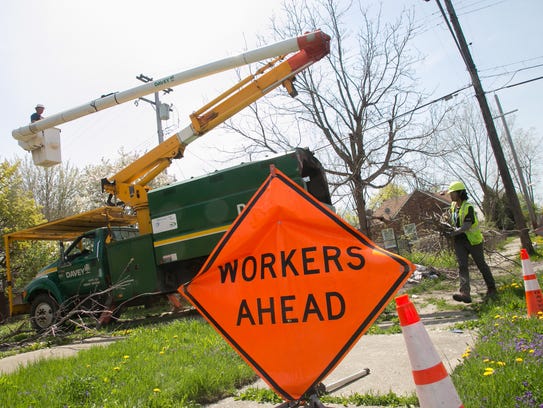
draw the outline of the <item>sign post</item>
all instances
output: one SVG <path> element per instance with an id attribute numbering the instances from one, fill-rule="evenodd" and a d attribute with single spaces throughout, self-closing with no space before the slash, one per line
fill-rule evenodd
<path id="1" fill-rule="evenodd" d="M 297 401 L 316 387 L 342 359 L 355 343 L 370 327 L 411 274 L 414 268 L 410 262 L 397 255 L 381 249 L 273 167 L 271 174 L 222 238 L 196 277 L 178 289 L 253 368 L 267 384 L 287 401 Z"/>

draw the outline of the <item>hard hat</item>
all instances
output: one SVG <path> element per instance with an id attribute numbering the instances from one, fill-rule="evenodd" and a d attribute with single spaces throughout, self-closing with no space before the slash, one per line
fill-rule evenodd
<path id="1" fill-rule="evenodd" d="M 448 189 L 448 193 L 450 193 L 456 191 L 466 190 L 466 188 L 463 182 L 459 181 L 456 181 L 451 183 Z"/>
<path id="2" fill-rule="evenodd" d="M 44 105 L 40 104 L 37 104 L 35 108 L 44 108 Z"/>

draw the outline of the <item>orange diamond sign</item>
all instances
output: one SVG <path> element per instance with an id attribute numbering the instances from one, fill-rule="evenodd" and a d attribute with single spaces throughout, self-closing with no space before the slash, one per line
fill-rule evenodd
<path id="1" fill-rule="evenodd" d="M 278 170 L 274 170 L 225 234 L 196 277 L 178 289 L 272 388 L 286 400 L 298 400 L 329 374 L 356 342 L 368 329 L 412 273 L 413 265 L 405 259 L 380 248 L 307 193 Z"/>

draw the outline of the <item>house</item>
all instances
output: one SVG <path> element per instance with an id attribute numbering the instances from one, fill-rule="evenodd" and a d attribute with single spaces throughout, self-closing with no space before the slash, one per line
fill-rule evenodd
<path id="1" fill-rule="evenodd" d="M 418 190 L 416 190 L 410 194 L 392 198 L 383 202 L 372 214 L 371 229 L 373 240 L 388 249 L 399 248 L 399 240 L 406 241 L 412 241 L 430 234 L 436 232 L 436 217 L 442 214 L 450 207 L 451 201 L 449 196 Z"/>

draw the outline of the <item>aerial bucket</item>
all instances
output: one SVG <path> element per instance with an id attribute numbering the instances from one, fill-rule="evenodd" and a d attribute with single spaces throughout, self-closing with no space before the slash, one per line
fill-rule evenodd
<path id="1" fill-rule="evenodd" d="M 60 129 L 58 128 L 49 128 L 35 134 L 26 140 L 19 140 L 19 144 L 24 150 L 31 151 L 32 155 L 33 161 L 36 166 L 49 167 L 53 166 L 62 162 L 61 158 Z"/>

